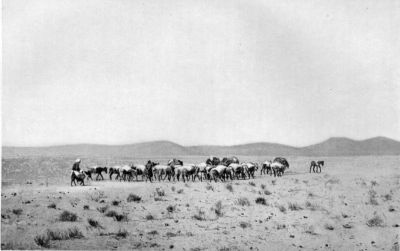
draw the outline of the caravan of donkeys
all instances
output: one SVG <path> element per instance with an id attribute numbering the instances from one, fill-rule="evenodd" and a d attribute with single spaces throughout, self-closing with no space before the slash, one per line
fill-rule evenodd
<path id="1" fill-rule="evenodd" d="M 146 164 L 141 164 L 119 165 L 110 167 L 100 166 L 96 166 L 90 167 L 85 170 L 81 170 L 79 166 L 81 160 L 77 159 L 73 165 L 71 177 L 71 186 L 78 183 L 84 185 L 85 179 L 92 180 L 95 175 L 95 180 L 104 180 L 103 173 L 108 174 L 110 180 L 131 181 L 147 181 L 182 181 L 184 182 L 200 180 L 220 182 L 224 182 L 228 180 L 250 179 L 254 179 L 256 171 L 260 170 L 260 175 L 270 175 L 276 177 L 281 177 L 289 166 L 288 162 L 285 158 L 279 157 L 272 160 L 268 160 L 260 164 L 253 162 L 246 162 L 240 163 L 238 158 L 233 156 L 221 158 L 215 157 L 210 157 L 204 162 L 196 164 L 184 163 L 180 160 L 176 159 L 171 159 L 165 165 L 148 160 Z"/>

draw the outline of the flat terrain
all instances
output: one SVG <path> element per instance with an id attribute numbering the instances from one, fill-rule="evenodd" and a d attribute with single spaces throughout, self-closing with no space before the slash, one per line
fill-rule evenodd
<path id="1" fill-rule="evenodd" d="M 1 249 L 114 249 L 169 250 L 364 250 L 398 250 L 400 232 L 400 156 L 368 156 L 364 157 L 331 157 L 323 158 L 326 164 L 321 173 L 308 173 L 308 164 L 314 158 L 298 157 L 289 158 L 290 168 L 283 177 L 261 176 L 258 170 L 256 178 L 222 183 L 194 182 L 123 182 L 106 180 L 102 181 L 89 181 L 86 186 L 69 187 L 69 175 L 74 157 L 45 158 L 37 157 L 21 157 L 2 160 Z M 132 160 L 128 158 L 120 160 L 93 158 L 83 160 L 84 164 L 144 163 L 148 158 Z M 241 161 L 251 160 L 260 162 L 272 157 L 239 157 Z M 197 163 L 206 159 L 201 157 L 183 157 L 184 162 Z M 130 201 L 131 194 L 139 196 L 140 201 Z M 60 215 L 65 211 L 72 212 L 72 217 Z M 166 158 L 149 158 L 165 163 Z"/>

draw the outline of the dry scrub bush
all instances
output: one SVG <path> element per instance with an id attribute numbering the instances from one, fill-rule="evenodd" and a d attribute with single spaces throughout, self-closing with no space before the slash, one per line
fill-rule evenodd
<path id="1" fill-rule="evenodd" d="M 17 208 L 19 209 L 13 209 L 12 212 L 16 215 L 21 215 L 23 211 L 21 208 Z"/>
<path id="2" fill-rule="evenodd" d="M 115 211 L 113 210 L 110 211 L 108 211 L 105 215 L 105 216 L 110 217 L 114 217 L 119 214 Z"/>
<path id="3" fill-rule="evenodd" d="M 222 207 L 222 203 L 223 202 L 219 201 L 215 204 L 214 208 L 212 208 L 217 216 L 220 217 L 222 217 L 224 213 L 223 214 Z"/>
<path id="4" fill-rule="evenodd" d="M 165 196 L 165 191 L 161 188 L 156 188 L 156 194 L 160 197 Z"/>
<path id="5" fill-rule="evenodd" d="M 40 246 L 45 248 L 49 248 L 50 246 L 50 239 L 48 235 L 46 234 L 41 234 L 36 236 L 35 236 L 34 240 L 36 244 Z"/>
<path id="6" fill-rule="evenodd" d="M 265 184 L 261 184 L 261 188 L 264 189 L 266 188 L 266 185 Z"/>
<path id="7" fill-rule="evenodd" d="M 264 194 L 267 195 L 271 195 L 272 193 L 270 191 L 266 190 L 264 190 Z"/>
<path id="8" fill-rule="evenodd" d="M 236 200 L 236 204 L 242 206 L 250 206 L 250 203 L 248 199 L 244 197 L 241 197 Z"/>
<path id="9" fill-rule="evenodd" d="M 89 210 L 89 205 L 84 205 L 83 208 L 85 210 Z"/>
<path id="10" fill-rule="evenodd" d="M 285 206 L 281 205 L 278 207 L 279 209 L 282 213 L 286 213 L 286 210 Z"/>
<path id="11" fill-rule="evenodd" d="M 375 191 L 371 189 L 370 191 L 369 189 L 369 204 L 373 205 L 377 205 L 379 204 L 376 198 L 377 196 L 377 195 L 376 191 Z"/>
<path id="12" fill-rule="evenodd" d="M 113 207 L 114 206 L 118 206 L 121 202 L 122 201 L 114 200 L 112 202 Z"/>
<path id="13" fill-rule="evenodd" d="M 334 230 L 334 227 L 331 225 L 327 223 L 324 225 L 324 228 L 331 231 Z"/>
<path id="14" fill-rule="evenodd" d="M 251 186 L 256 186 L 256 184 L 252 181 L 250 181 L 249 184 Z"/>
<path id="15" fill-rule="evenodd" d="M 102 207 L 97 208 L 97 209 L 100 213 L 104 213 L 108 210 L 109 206 L 107 205 Z"/>
<path id="16" fill-rule="evenodd" d="M 372 227 L 382 227 L 384 226 L 384 222 L 382 218 L 378 215 L 377 215 L 375 211 L 374 216 L 374 217 L 373 217 L 366 222 L 367 226 Z"/>
<path id="17" fill-rule="evenodd" d="M 131 192 L 127 198 L 127 202 L 139 202 L 141 201 L 141 197 L 135 194 L 132 194 Z"/>
<path id="18" fill-rule="evenodd" d="M 226 185 L 226 189 L 230 191 L 231 192 L 233 192 L 233 188 L 231 183 L 230 183 Z"/>
<path id="19" fill-rule="evenodd" d="M 198 209 L 196 213 L 196 214 L 193 215 L 192 218 L 197 220 L 202 221 L 206 220 L 205 217 L 205 213 L 202 209 Z"/>
<path id="20" fill-rule="evenodd" d="M 314 204 L 310 203 L 312 202 L 307 201 L 306 204 L 306 208 L 312 211 L 314 211 L 318 209 L 318 206 Z"/>
<path id="21" fill-rule="evenodd" d="M 291 203 L 293 202 L 289 202 L 288 204 L 288 208 L 292 211 L 296 211 L 304 209 L 303 208 L 295 202 Z"/>
<path id="22" fill-rule="evenodd" d="M 179 189 L 177 192 L 179 194 L 181 194 L 185 191 L 183 189 Z"/>
<path id="23" fill-rule="evenodd" d="M 96 228 L 103 228 L 99 222 L 91 218 L 88 218 L 88 222 L 91 227 Z"/>
<path id="24" fill-rule="evenodd" d="M 255 204 L 267 205 L 267 203 L 265 199 L 266 198 L 261 197 L 257 197 L 259 198 L 256 198 L 255 202 L 257 203 Z"/>
<path id="25" fill-rule="evenodd" d="M 242 222 L 244 221 L 240 222 L 240 224 L 239 224 L 241 228 L 245 229 L 246 228 L 251 226 L 251 224 L 247 222 Z"/>
<path id="26" fill-rule="evenodd" d="M 147 233 L 150 235 L 158 235 L 158 231 L 154 230 Z"/>
<path id="27" fill-rule="evenodd" d="M 146 220 L 154 220 L 154 216 L 150 214 L 146 215 Z"/>
<path id="28" fill-rule="evenodd" d="M 118 229 L 120 230 L 116 233 L 116 237 L 122 238 L 126 238 L 129 234 L 127 230 L 125 229 Z"/>
<path id="29" fill-rule="evenodd" d="M 68 221 L 75 222 L 77 219 L 78 218 L 76 214 L 68 211 L 66 210 L 64 211 L 60 214 L 59 219 L 61 221 Z"/>
<path id="30" fill-rule="evenodd" d="M 48 205 L 48 208 L 56 209 L 56 204 L 54 203 L 52 203 Z"/>
<path id="31" fill-rule="evenodd" d="M 208 183 L 206 186 L 206 190 L 210 190 L 214 191 L 214 187 L 210 184 Z"/>

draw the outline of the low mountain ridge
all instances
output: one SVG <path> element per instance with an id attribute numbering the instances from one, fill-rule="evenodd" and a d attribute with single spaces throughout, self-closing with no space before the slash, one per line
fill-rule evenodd
<path id="1" fill-rule="evenodd" d="M 376 137 L 364 140 L 357 140 L 341 137 L 334 137 L 319 143 L 304 147 L 296 147 L 280 144 L 263 142 L 228 146 L 205 145 L 195 146 L 183 146 L 170 141 L 155 141 L 124 145 L 107 145 L 85 144 L 67 145 L 43 147 L 13 147 L 3 146 L 2 151 L 3 157 L 30 156 L 105 156 L 125 157 L 156 156 L 206 156 L 210 155 L 221 156 L 241 155 L 254 156 L 268 155 L 273 156 L 347 156 L 370 155 L 400 155 L 400 142 L 395 140 L 384 137 Z"/>

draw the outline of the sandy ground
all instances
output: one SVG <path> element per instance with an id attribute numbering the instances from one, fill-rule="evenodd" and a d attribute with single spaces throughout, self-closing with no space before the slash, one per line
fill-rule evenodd
<path id="1" fill-rule="evenodd" d="M 224 183 L 190 182 L 185 184 L 181 182 L 119 182 L 110 180 L 89 182 L 87 186 L 70 187 L 67 180 L 59 185 L 53 184 L 47 187 L 38 183 L 2 187 L 1 223 L 1 237 L 2 249 L 40 249 L 34 239 L 50 230 L 61 232 L 76 226 L 85 237 L 62 240 L 51 240 L 48 247 L 52 249 L 112 249 L 173 250 L 374 250 L 399 250 L 400 222 L 400 157 L 378 157 L 382 159 L 355 158 L 331 159 L 320 174 L 308 173 L 307 166 L 294 165 L 281 179 L 258 174 L 255 180 L 236 180 Z M 75 222 L 64 222 L 59 220 L 60 214 L 65 210 L 75 213 L 78 217 Z M 113 217 L 106 217 L 106 213 L 113 210 L 128 217 L 120 221 Z M 127 202 L 128 194 L 135 194 L 141 197 L 140 202 Z M 88 222 L 89 218 L 97 221 L 102 226 L 92 227 Z M 265 198 L 266 205 L 255 203 L 258 197 Z M 102 207 L 109 207 L 104 213 L 98 211 Z M 47 208 L 51 203 L 55 203 L 55 208 Z M 126 230 L 126 236 L 116 234 Z M 232 192 L 227 188 L 228 183 L 232 186 Z M 248 200 L 249 205 L 239 204 Z M 121 203 L 113 205 L 113 200 Z M 90 208 L 84 211 L 84 205 Z"/>

